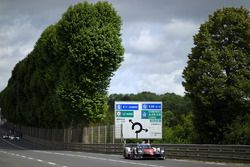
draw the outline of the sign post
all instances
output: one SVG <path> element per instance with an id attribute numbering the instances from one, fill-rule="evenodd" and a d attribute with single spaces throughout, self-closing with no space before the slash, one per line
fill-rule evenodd
<path id="1" fill-rule="evenodd" d="M 115 138 L 118 139 L 122 138 L 123 139 L 161 139 L 162 137 L 162 102 L 138 102 L 116 101 L 115 104 Z"/>

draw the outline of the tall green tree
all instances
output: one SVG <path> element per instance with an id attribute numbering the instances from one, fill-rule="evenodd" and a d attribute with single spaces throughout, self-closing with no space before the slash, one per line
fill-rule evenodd
<path id="1" fill-rule="evenodd" d="M 76 122 L 83 120 L 85 116 L 89 122 L 97 122 L 103 119 L 107 110 L 107 99 L 106 94 L 107 88 L 110 82 L 110 78 L 113 76 L 113 72 L 117 70 L 123 59 L 124 50 L 121 44 L 121 36 L 120 32 L 121 28 L 121 19 L 109 3 L 105 2 L 99 2 L 95 4 L 90 4 L 86 2 L 69 8 L 57 25 L 58 47 L 59 53 L 63 55 L 66 54 L 68 57 L 65 66 L 62 70 L 62 80 L 65 82 L 58 84 L 57 93 L 63 101 L 64 106 L 70 108 L 71 115 Z"/>
<path id="2" fill-rule="evenodd" d="M 244 117 L 245 114 L 249 113 L 250 93 L 250 21 L 249 10 L 242 8 L 224 8 L 216 11 L 213 15 L 209 16 L 208 21 L 201 25 L 198 33 L 194 37 L 194 46 L 191 53 L 188 57 L 189 58 L 187 66 L 184 70 L 183 75 L 185 80 L 183 83 L 187 94 L 192 100 L 194 104 L 194 125 L 198 135 L 198 142 L 203 143 L 222 143 L 226 135 L 223 135 L 231 129 L 229 128 L 236 116 Z"/>
<path id="3" fill-rule="evenodd" d="M 106 114 L 108 110 L 107 103 L 107 89 L 114 72 L 118 69 L 123 59 L 124 50 L 121 44 L 121 18 L 109 2 L 98 2 L 95 4 L 85 2 L 71 6 L 57 23 L 52 25 L 45 29 L 31 53 L 23 60 L 19 62 L 13 70 L 12 75 L 6 88 L 0 93 L 0 105 L 6 118 L 14 123 L 18 123 L 28 125 L 42 127 L 65 127 L 72 125 L 95 123 L 105 120 Z"/>

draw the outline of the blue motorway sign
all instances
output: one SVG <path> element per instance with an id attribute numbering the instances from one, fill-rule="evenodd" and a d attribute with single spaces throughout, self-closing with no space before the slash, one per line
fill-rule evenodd
<path id="1" fill-rule="evenodd" d="M 162 103 L 155 104 L 145 103 L 147 104 L 142 104 L 142 109 L 153 109 L 156 110 L 154 109 L 158 110 L 162 109 L 161 104 Z"/>
<path id="2" fill-rule="evenodd" d="M 139 105 L 137 104 L 116 104 L 116 110 L 138 110 L 139 109 Z"/>

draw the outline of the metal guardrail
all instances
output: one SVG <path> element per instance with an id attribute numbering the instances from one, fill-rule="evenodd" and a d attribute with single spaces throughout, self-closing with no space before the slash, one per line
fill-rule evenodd
<path id="1" fill-rule="evenodd" d="M 250 163 L 250 145 L 217 145 L 197 144 L 164 144 L 160 145 L 155 145 L 157 146 L 164 147 L 166 152 L 166 156 L 169 158 L 184 159 L 201 160 L 208 161 L 216 161 L 231 162 Z"/>
<path id="2" fill-rule="evenodd" d="M 50 141 L 38 138 L 32 137 L 25 135 L 24 134 L 23 138 L 37 144 L 44 146 L 49 149 L 62 150 L 70 150 L 79 151 L 94 152 L 103 153 L 118 154 L 122 154 L 123 150 L 123 145 L 121 144 L 92 144 L 74 143 L 66 143 Z"/>
<path id="3" fill-rule="evenodd" d="M 152 146 L 160 147 L 164 147 L 166 154 L 166 158 L 183 159 L 201 160 L 206 161 L 234 162 L 246 163 L 250 163 L 250 145 L 218 145 L 196 144 L 156 144 Z M 53 142 L 42 139 L 32 137 L 28 136 L 23 136 L 28 140 L 45 146 L 51 149 L 67 150 L 71 150 L 102 153 L 119 154 L 123 154 L 123 144 L 93 144 L 71 143 L 65 143 Z"/>

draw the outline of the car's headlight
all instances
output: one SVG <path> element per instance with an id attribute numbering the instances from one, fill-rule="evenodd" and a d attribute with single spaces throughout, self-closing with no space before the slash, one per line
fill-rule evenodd
<path id="1" fill-rule="evenodd" d="M 166 151 L 162 150 L 161 149 L 161 153 L 164 153 Z"/>
<path id="2" fill-rule="evenodd" d="M 138 152 L 138 153 L 142 153 L 143 151 L 139 149 Z"/>

